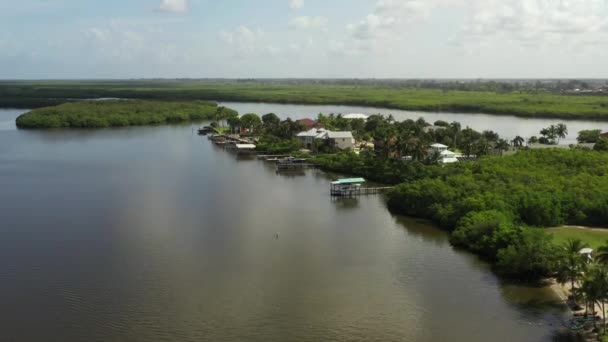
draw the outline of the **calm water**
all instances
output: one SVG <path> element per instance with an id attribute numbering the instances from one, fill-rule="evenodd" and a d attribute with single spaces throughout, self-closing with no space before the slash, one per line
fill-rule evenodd
<path id="1" fill-rule="evenodd" d="M 301 174 L 277 175 L 272 167 L 256 160 L 240 160 L 192 133 L 191 126 L 148 127 L 105 130 L 17 131 L 12 123 L 18 111 L 0 110 L 0 300 L 3 310 L 0 321 L 0 341 L 514 341 L 543 341 L 563 321 L 563 307 L 536 301 L 555 299 L 545 290 L 503 285 L 484 264 L 469 254 L 452 250 L 444 233 L 412 219 L 390 216 L 380 196 L 337 201 L 329 199 L 327 175 L 316 171 Z"/>
<path id="2" fill-rule="evenodd" d="M 527 138 L 534 135 L 540 137 L 539 130 L 553 124 L 564 123 L 568 126 L 569 135 L 559 143 L 564 144 L 576 143 L 579 130 L 596 129 L 608 130 L 608 122 L 603 122 L 579 120 L 547 119 L 520 118 L 512 116 L 500 116 L 484 114 L 473 114 L 406 111 L 378 108 L 343 106 L 292 105 L 257 103 L 241 103 L 227 102 L 222 105 L 232 108 L 243 114 L 251 112 L 264 114 L 272 111 L 283 118 L 290 117 L 294 119 L 309 118 L 316 118 L 318 113 L 328 114 L 333 113 L 337 114 L 358 113 L 363 113 L 368 115 L 379 114 L 387 115 L 392 114 L 396 120 L 417 119 L 422 117 L 428 122 L 432 123 L 439 119 L 449 122 L 456 121 L 461 123 L 463 128 L 468 126 L 479 131 L 492 130 L 499 133 L 503 138 L 511 140 L 518 135 Z"/>

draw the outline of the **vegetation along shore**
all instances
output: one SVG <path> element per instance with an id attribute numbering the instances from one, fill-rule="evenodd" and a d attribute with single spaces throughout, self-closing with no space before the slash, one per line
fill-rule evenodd
<path id="1" fill-rule="evenodd" d="M 215 102 L 200 101 L 178 102 L 131 100 L 105 100 L 103 101 L 86 101 L 72 102 L 50 107 L 35 109 L 18 117 L 16 123 L 19 128 L 97 128 L 145 125 L 151 125 L 213 119 L 218 107 Z"/>
<path id="2" fill-rule="evenodd" d="M 176 101 L 199 100 L 334 105 L 349 105 L 423 111 L 442 111 L 554 118 L 608 120 L 608 99 L 604 92 L 569 92 L 569 87 L 581 86 L 576 83 L 543 84 L 486 82 L 412 82 L 334 81 L 304 81 L 300 82 L 276 81 L 182 80 L 135 80 L 127 81 L 0 81 L 0 107 L 35 108 L 59 104 L 76 100 L 102 98 L 119 98 Z"/>
<path id="3" fill-rule="evenodd" d="M 239 118 L 232 113 L 225 129 L 257 142 L 261 151 L 307 155 L 312 154 L 310 161 L 325 170 L 360 176 L 383 183 L 396 185 L 387 195 L 389 209 L 398 214 L 428 219 L 449 232 L 452 245 L 472 252 L 491 263 L 499 274 L 514 280 L 542 284 L 553 283 L 576 314 L 567 330 L 585 336 L 601 336 L 606 334 L 606 319 L 605 308 L 608 296 L 608 231 L 567 227 L 546 229 L 566 225 L 605 227 L 608 218 L 608 163 L 607 142 L 600 130 L 581 131 L 578 136 L 579 145 L 558 149 L 558 141 L 569 133 L 565 124 L 552 125 L 539 132 L 540 137 L 518 137 L 508 142 L 492 131 L 479 132 L 455 122 L 449 123 L 440 121 L 430 124 L 423 119 L 395 122 L 391 117 L 373 116 L 364 119 L 320 114 L 316 120 L 282 121 L 272 113 L 259 117 L 250 113 Z M 357 143 L 351 148 L 342 148 L 330 136 L 343 137 L 352 132 Z M 450 150 L 458 151 L 460 157 L 454 158 Z M 306 139 L 315 136 L 312 142 Z M 221 121 L 214 126 L 222 126 Z"/>

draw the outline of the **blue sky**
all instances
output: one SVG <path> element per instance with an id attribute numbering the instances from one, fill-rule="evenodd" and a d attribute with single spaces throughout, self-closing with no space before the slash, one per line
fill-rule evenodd
<path id="1" fill-rule="evenodd" d="M 605 61 L 608 56 L 608 5 L 606 0 L 262 0 L 105 0 L 0 0 L 0 78 L 90 78 L 215 77 L 242 78 L 246 77 L 459 78 L 608 77 Z"/>

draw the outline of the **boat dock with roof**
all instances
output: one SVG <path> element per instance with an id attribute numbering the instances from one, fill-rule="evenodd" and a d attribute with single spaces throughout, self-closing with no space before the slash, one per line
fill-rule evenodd
<path id="1" fill-rule="evenodd" d="M 347 197 L 365 195 L 376 194 L 392 189 L 392 187 L 365 187 L 361 186 L 367 181 L 363 178 L 348 178 L 346 179 L 340 179 L 331 183 L 330 186 L 330 192 L 331 196 Z"/>

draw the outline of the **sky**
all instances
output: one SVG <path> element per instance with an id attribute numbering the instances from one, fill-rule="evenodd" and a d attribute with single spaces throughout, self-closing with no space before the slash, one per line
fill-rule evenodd
<path id="1" fill-rule="evenodd" d="M 0 79 L 99 78 L 603 78 L 608 78 L 608 0 L 255 0 L 0 0 Z"/>

